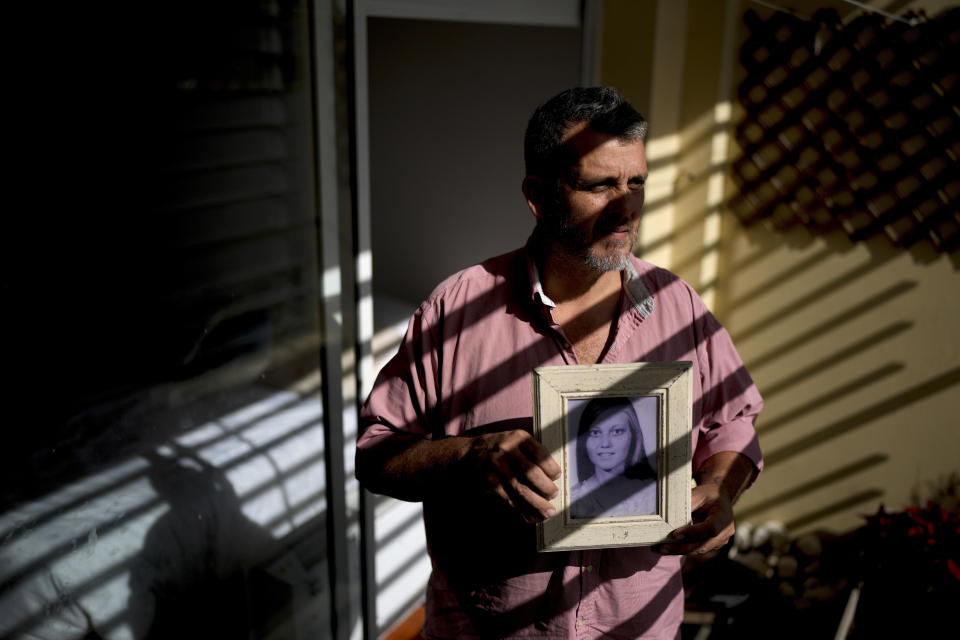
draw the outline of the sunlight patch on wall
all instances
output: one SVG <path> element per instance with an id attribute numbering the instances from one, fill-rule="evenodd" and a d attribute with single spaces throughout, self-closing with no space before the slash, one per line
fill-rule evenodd
<path id="1" fill-rule="evenodd" d="M 669 265 L 672 253 L 669 238 L 674 228 L 674 188 L 677 171 L 675 160 L 680 148 L 680 136 L 675 133 L 649 139 L 646 148 L 648 166 L 652 166 L 647 180 L 645 206 L 640 228 L 639 254 L 646 260 L 661 265 Z"/>

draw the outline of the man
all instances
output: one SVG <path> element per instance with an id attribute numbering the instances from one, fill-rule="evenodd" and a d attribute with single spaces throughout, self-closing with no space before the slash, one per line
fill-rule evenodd
<path id="1" fill-rule="evenodd" d="M 362 412 L 362 433 L 357 444 L 357 476 L 369 490 L 408 500 L 422 500 L 432 567 L 423 633 L 426 638 L 677 638 L 683 607 L 679 556 L 719 549 L 733 533 L 732 503 L 761 469 L 761 458 L 752 424 L 763 403 L 726 334 L 690 287 L 674 275 L 631 256 L 642 209 L 647 168 L 644 149 L 645 121 L 614 89 L 578 87 L 559 94 L 536 110 L 526 130 L 524 196 L 538 223 L 526 247 L 462 271 L 444 281 L 416 311 L 397 355 L 385 366 Z M 693 466 L 698 484 L 693 491 L 694 522 L 673 532 L 660 546 L 537 554 L 532 523 L 556 515 L 548 499 L 556 494 L 560 467 L 529 433 L 532 426 L 531 369 L 540 365 L 690 360 L 693 364 Z"/>

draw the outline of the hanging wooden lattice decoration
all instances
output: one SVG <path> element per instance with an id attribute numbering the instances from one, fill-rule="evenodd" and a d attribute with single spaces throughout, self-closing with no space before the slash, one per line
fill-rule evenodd
<path id="1" fill-rule="evenodd" d="M 933 19 L 922 18 L 914 27 L 866 13 L 843 25 L 835 11 L 820 11 L 810 21 L 779 12 L 764 20 L 751 10 L 744 15 L 749 34 L 741 50 L 741 61 L 747 73 L 737 92 L 746 114 L 735 130 L 742 154 L 732 165 L 739 192 L 730 207 L 745 225 L 764 219 L 781 229 L 799 222 L 820 233 L 840 228 L 856 241 L 881 233 L 903 248 L 925 239 L 944 252 L 960 250 L 960 40 L 960 8 Z"/>

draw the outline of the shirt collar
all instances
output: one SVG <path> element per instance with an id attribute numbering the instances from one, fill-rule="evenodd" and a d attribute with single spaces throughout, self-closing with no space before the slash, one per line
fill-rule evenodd
<path id="1" fill-rule="evenodd" d="M 538 269 L 534 260 L 529 251 L 526 251 L 526 257 L 527 269 L 530 283 L 532 288 L 532 296 L 535 302 L 538 301 L 549 308 L 553 309 L 557 306 L 553 300 L 544 292 L 540 278 Z"/>
<path id="2" fill-rule="evenodd" d="M 627 298 L 642 319 L 647 319 L 654 311 L 654 299 L 638 273 L 632 257 L 627 263 L 626 267 L 620 272 Z M 555 302 L 544 292 L 538 269 L 529 249 L 526 253 L 526 261 L 532 299 L 551 309 L 556 307 Z"/>
<path id="3" fill-rule="evenodd" d="M 642 319 L 646 319 L 654 312 L 654 298 L 645 285 L 637 270 L 632 255 L 625 269 L 621 272 L 625 290 L 628 298 Z"/>

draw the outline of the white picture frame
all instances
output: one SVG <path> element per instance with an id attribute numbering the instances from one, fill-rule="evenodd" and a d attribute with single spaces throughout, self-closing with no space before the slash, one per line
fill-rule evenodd
<path id="1" fill-rule="evenodd" d="M 534 434 L 561 466 L 558 495 L 551 501 L 557 514 L 537 524 L 537 551 L 554 551 L 651 545 L 663 541 L 672 530 L 690 522 L 692 474 L 691 449 L 692 408 L 691 362 L 643 362 L 639 363 L 537 367 L 533 372 Z M 613 476 L 603 469 L 607 457 L 628 456 L 631 460 L 616 467 L 642 470 Z M 626 455 L 608 452 L 610 433 L 629 433 Z M 607 426 L 612 420 L 630 425 L 628 429 Z"/>

